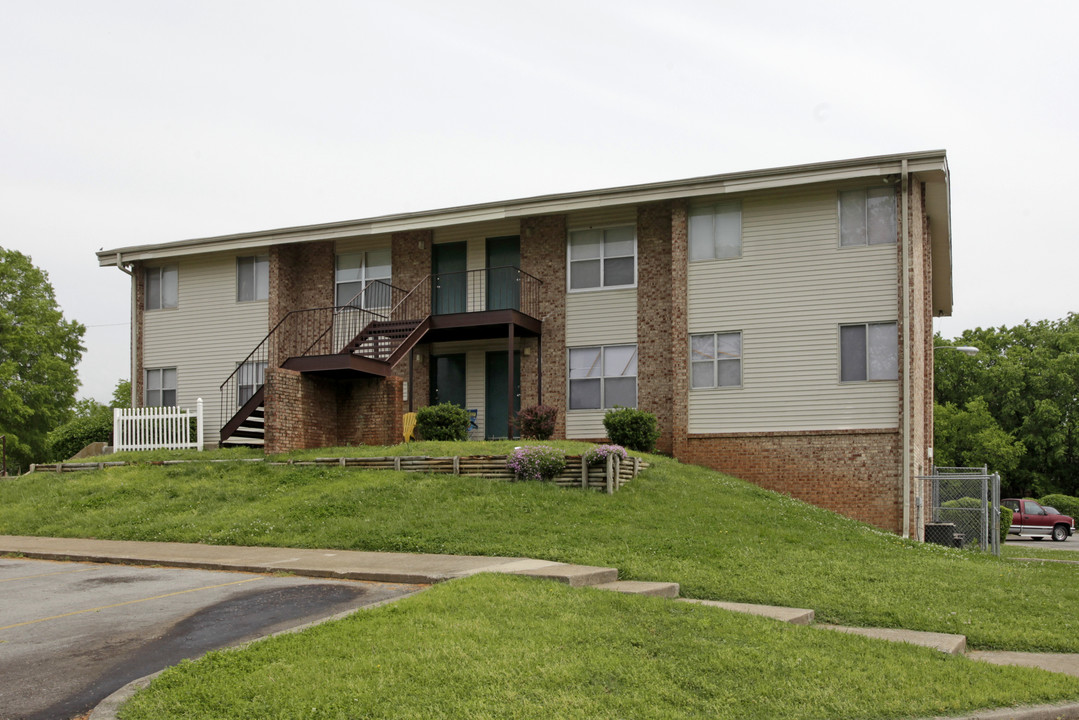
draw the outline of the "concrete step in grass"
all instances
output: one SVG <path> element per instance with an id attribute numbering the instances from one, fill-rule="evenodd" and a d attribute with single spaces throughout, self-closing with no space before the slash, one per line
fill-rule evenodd
<path id="1" fill-rule="evenodd" d="M 815 627 L 896 642 L 904 642 L 931 648 L 949 654 L 958 655 L 966 652 L 966 639 L 964 635 L 886 628 L 849 627 L 824 624 L 820 624 Z"/>
<path id="2" fill-rule="evenodd" d="M 679 584 L 668 582 L 620 581 L 594 585 L 598 589 L 609 590 L 624 593 L 666 598 L 670 599 L 677 598 L 679 593 Z"/>
<path id="3" fill-rule="evenodd" d="M 565 564 L 554 564 L 550 566 L 533 569 L 522 570 L 515 573 L 517 574 L 554 580 L 567 584 L 572 587 L 593 586 L 601 584 L 615 582 L 618 577 L 618 570 L 614 568 Z"/>
<path id="4" fill-rule="evenodd" d="M 814 622 L 814 613 L 813 609 L 792 608 L 776 606 L 685 598 L 680 598 L 679 601 L 720 608 L 725 610 L 767 617 L 784 622 L 801 625 L 808 625 Z"/>

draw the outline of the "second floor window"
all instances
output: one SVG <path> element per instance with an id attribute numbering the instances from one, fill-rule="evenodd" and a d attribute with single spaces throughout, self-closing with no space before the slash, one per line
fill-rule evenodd
<path id="1" fill-rule="evenodd" d="M 391 250 L 385 249 L 337 255 L 336 261 L 336 295 L 335 304 L 339 307 L 347 305 L 368 309 L 389 307 L 392 301 L 389 284 L 391 280 Z"/>
<path id="2" fill-rule="evenodd" d="M 844 191 L 839 192 L 840 247 L 848 247 L 895 243 L 897 239 L 897 223 L 896 192 L 891 186 Z"/>
<path id="3" fill-rule="evenodd" d="M 742 253 L 742 214 L 741 201 L 719 203 L 693 208 L 689 213 L 688 236 L 690 261 L 738 258 Z"/>
<path id="4" fill-rule="evenodd" d="M 145 310 L 153 310 L 178 307 L 178 270 L 176 266 L 160 266 L 145 269 Z"/>
<path id="5" fill-rule="evenodd" d="M 569 290 L 579 290 L 634 286 L 636 282 L 636 232 L 633 226 L 612 228 L 571 231 L 568 244 L 569 264 Z"/>
<path id="6" fill-rule="evenodd" d="M 268 299 L 269 265 L 268 255 L 237 257 L 237 302 L 246 302 Z"/>

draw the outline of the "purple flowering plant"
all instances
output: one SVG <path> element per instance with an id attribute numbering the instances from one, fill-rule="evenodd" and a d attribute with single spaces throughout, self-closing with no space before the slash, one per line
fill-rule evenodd
<path id="1" fill-rule="evenodd" d="M 541 445 L 517 447 L 507 458 L 507 467 L 514 472 L 518 479 L 525 480 L 551 480 L 561 472 L 566 466 L 566 456 L 562 450 L 548 446 Z"/>
<path id="2" fill-rule="evenodd" d="M 614 455 L 624 462 L 628 456 L 624 447 L 616 444 L 606 444 L 592 447 L 582 455 L 583 462 L 589 466 L 605 464 L 608 457 Z"/>

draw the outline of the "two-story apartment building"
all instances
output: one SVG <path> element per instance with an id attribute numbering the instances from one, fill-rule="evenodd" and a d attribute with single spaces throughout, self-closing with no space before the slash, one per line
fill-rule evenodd
<path id="1" fill-rule="evenodd" d="M 919 534 L 925 488 L 915 479 L 930 466 L 932 435 L 932 316 L 951 314 L 949 179 L 943 150 L 795 166 L 101 251 L 99 264 L 118 267 L 132 276 L 132 397 L 136 405 L 207 403 L 211 442 L 263 444 L 267 450 L 400 441 L 401 414 L 433 402 L 454 402 L 474 411 L 477 437 L 507 437 L 515 409 L 540 403 L 559 409 L 557 437 L 602 440 L 604 411 L 619 404 L 655 412 L 662 430 L 659 449 L 901 533 Z"/>

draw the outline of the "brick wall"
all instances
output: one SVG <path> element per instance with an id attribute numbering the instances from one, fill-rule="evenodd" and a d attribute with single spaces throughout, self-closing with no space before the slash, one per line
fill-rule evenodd
<path id="1" fill-rule="evenodd" d="M 143 407 L 145 398 L 144 389 L 145 374 L 144 363 L 144 327 L 145 305 L 145 265 L 140 262 L 135 262 L 132 267 L 133 279 L 135 286 L 135 316 L 133 320 L 135 328 L 134 349 L 135 360 L 134 367 L 135 377 L 131 378 L 134 395 L 133 407 Z"/>
<path id="2" fill-rule="evenodd" d="M 671 334 L 672 287 L 671 280 L 672 263 L 671 240 L 672 227 L 670 202 L 641 204 L 637 208 L 638 285 L 637 290 L 637 342 L 638 360 L 637 383 L 637 407 L 656 416 L 661 434 L 656 446 L 659 452 L 670 454 L 673 450 L 673 424 L 671 400 L 673 396 L 672 378 L 670 371 L 671 349 L 674 339 Z"/>
<path id="3" fill-rule="evenodd" d="M 270 246 L 269 252 L 269 328 L 274 327 L 288 312 L 310 308 L 331 307 L 335 304 L 335 250 L 333 240 Z"/>
<path id="4" fill-rule="evenodd" d="M 268 454 L 298 449 L 367 444 L 394 444 L 400 440 L 402 430 L 401 379 L 396 377 L 382 378 L 370 377 L 342 380 L 317 376 L 281 368 L 273 368 L 266 371 L 265 450 Z"/>
<path id="5" fill-rule="evenodd" d="M 900 460 L 900 432 L 893 430 L 780 432 L 689 436 L 683 461 L 712 468 L 893 532 L 899 532 L 902 523 Z"/>
<path id="6" fill-rule="evenodd" d="M 567 374 L 566 361 L 566 243 L 567 239 L 566 220 L 564 215 L 524 217 L 521 222 L 521 269 L 542 280 L 540 292 L 540 318 L 543 322 L 542 353 L 542 403 L 559 409 L 554 438 L 565 438 L 565 419 Z M 522 356 L 522 379 L 535 372 L 535 366 L 526 356 Z M 522 407 L 526 406 L 524 397 L 527 385 L 522 380 Z"/>
<path id="7" fill-rule="evenodd" d="M 406 292 L 410 291 L 422 280 L 432 273 L 432 256 L 433 230 L 418 230 L 393 233 L 391 237 L 392 273 L 392 284 Z M 429 345 L 419 345 L 413 351 L 412 381 L 409 390 L 413 410 L 428 405 L 429 393 Z M 393 368 L 393 374 L 407 380 L 409 376 L 408 357 Z"/>
<path id="8" fill-rule="evenodd" d="M 686 451 L 686 439 L 688 434 L 689 396 L 688 315 L 688 203 L 684 200 L 674 200 L 671 205 L 671 270 L 670 279 L 671 289 L 670 336 L 672 340 L 670 348 L 669 363 L 672 390 L 671 407 L 672 438 L 673 442 L 672 452 L 677 458 Z"/>

